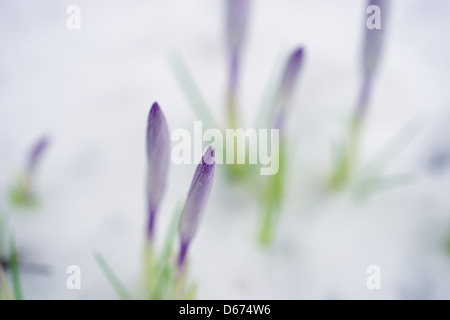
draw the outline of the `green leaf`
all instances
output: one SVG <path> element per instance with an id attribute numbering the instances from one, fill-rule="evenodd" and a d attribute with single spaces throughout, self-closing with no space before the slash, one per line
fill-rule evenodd
<path id="1" fill-rule="evenodd" d="M 356 195 L 362 198 L 366 198 L 372 195 L 377 192 L 385 191 L 397 187 L 404 186 L 410 184 L 414 181 L 414 174 L 403 173 L 405 174 L 394 174 L 382 176 L 379 176 L 367 179 L 358 184 L 356 191 Z"/>
<path id="2" fill-rule="evenodd" d="M 285 49 L 279 52 L 271 69 L 270 75 L 266 85 L 262 99 L 260 103 L 255 122 L 255 128 L 261 128 L 272 127 L 274 120 L 273 118 L 276 105 L 275 104 L 276 94 L 278 90 L 279 83 L 282 76 L 286 56 Z"/>
<path id="3" fill-rule="evenodd" d="M 144 289 L 146 294 L 150 297 L 152 296 L 155 285 L 156 277 L 155 279 L 157 264 L 156 266 L 155 255 L 152 243 L 146 239 L 144 244 L 143 263 L 143 267 Z"/>
<path id="4" fill-rule="evenodd" d="M 450 233 L 447 239 L 446 248 L 447 253 L 450 255 Z"/>
<path id="5" fill-rule="evenodd" d="M 162 299 L 166 298 L 170 296 L 170 292 L 173 288 L 175 280 L 176 273 L 170 259 L 172 255 L 174 244 L 176 238 L 179 222 L 181 215 L 183 209 L 181 201 L 177 206 L 164 242 L 164 245 L 162 253 L 159 259 L 155 277 L 156 281 L 153 291 L 151 295 L 152 299 Z"/>
<path id="6" fill-rule="evenodd" d="M 5 237 L 6 232 L 5 223 L 1 210 L 0 212 L 0 258 L 6 257 L 5 256 L 5 250 L 4 245 L 6 240 Z"/>
<path id="7" fill-rule="evenodd" d="M 374 177 L 381 176 L 388 167 L 406 148 L 413 140 L 419 132 L 415 118 L 405 124 L 392 138 L 385 143 L 381 149 L 377 152 L 362 170 L 362 176 L 369 177 Z"/>
<path id="8" fill-rule="evenodd" d="M 360 176 L 356 185 L 356 195 L 362 198 L 366 198 L 376 192 L 384 191 L 391 188 L 401 186 L 412 183 L 413 179 L 413 175 L 404 173 L 400 174 L 396 174 L 384 175 L 384 173 L 392 162 L 405 150 L 419 131 L 414 120 L 411 120 L 405 125 L 386 143 L 383 146 L 367 164 L 362 168 Z"/>
<path id="9" fill-rule="evenodd" d="M 183 297 L 183 299 L 188 300 L 193 300 L 195 299 L 198 286 L 197 283 L 192 283 L 194 284 L 189 285 L 187 291 L 185 295 L 185 297 Z"/>
<path id="10" fill-rule="evenodd" d="M 10 259 L 11 273 L 13 285 L 14 295 L 16 300 L 23 300 L 23 297 L 20 282 L 19 269 L 19 265 L 17 257 L 17 253 L 14 236 L 11 232 L 10 237 Z"/>
<path id="11" fill-rule="evenodd" d="M 109 266 L 106 261 L 101 254 L 97 252 L 98 253 L 94 253 L 95 260 L 96 260 L 105 275 L 115 290 L 121 300 L 131 300 L 131 296 L 128 292 L 124 285 L 123 285 L 115 274 Z"/>
<path id="12" fill-rule="evenodd" d="M 8 285 L 6 277 L 0 264 L 0 300 L 14 300 L 14 297 Z"/>
<path id="13" fill-rule="evenodd" d="M 175 241 L 178 229 L 180 217 L 181 217 L 183 206 L 182 202 L 179 202 L 174 213 L 170 227 L 166 237 L 162 257 L 164 261 L 167 261 L 169 258 L 173 248 L 173 245 Z"/>
<path id="14" fill-rule="evenodd" d="M 169 64 L 175 76 L 175 77 L 184 93 L 194 112 L 197 116 L 204 121 L 207 128 L 216 128 L 218 127 L 214 118 L 210 111 L 206 101 L 201 94 L 190 72 L 180 54 L 174 54 L 170 56 L 169 55 L 168 60 Z"/>

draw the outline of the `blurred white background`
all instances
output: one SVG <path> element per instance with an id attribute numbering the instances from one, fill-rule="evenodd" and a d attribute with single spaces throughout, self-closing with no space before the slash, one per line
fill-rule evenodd
<path id="1" fill-rule="evenodd" d="M 294 1 L 258 0 L 253 3 L 244 57 L 239 102 L 243 125 L 252 126 L 270 83 L 276 83 L 285 57 L 298 44 L 306 47 L 305 64 L 292 106 L 289 127 L 292 144 L 292 156 L 285 206 L 275 242 L 268 251 L 261 250 L 256 246 L 257 206 L 254 198 L 236 185 L 229 184 L 219 168 L 204 220 L 190 251 L 192 277 L 199 283 L 198 299 L 279 299 L 320 298 L 416 299 L 450 298 L 450 258 L 445 252 L 445 239 L 450 235 L 450 172 L 444 168 L 437 172 L 430 169 L 429 160 L 436 152 L 449 152 L 450 90 L 450 46 L 448 42 L 450 1 L 396 0 L 391 3 L 382 62 L 378 72 L 363 141 L 363 160 L 369 159 L 412 118 L 418 134 L 389 168 L 390 172 L 409 172 L 415 176 L 409 185 L 381 192 L 365 201 L 357 201 L 347 194 L 331 196 L 320 191 L 331 165 L 331 146 L 342 138 L 345 121 L 354 107 L 359 90 L 362 36 L 364 31 L 366 2 L 350 0 Z M 138 288 L 145 226 L 145 128 L 148 111 L 155 100 L 161 104 L 171 130 L 182 127 L 191 130 L 196 119 L 169 65 L 168 58 L 176 53 L 183 57 L 217 120 L 223 119 L 227 65 L 224 35 L 224 2 L 219 0 L 109 1 L 31 1 L 16 0 L 0 2 L 0 209 L 11 215 L 21 259 L 50 265 L 51 273 L 47 276 L 23 274 L 24 296 L 31 299 L 84 299 L 117 298 L 93 257 L 93 252 L 100 251 L 120 278 L 131 288 Z M 32 212 L 20 212 L 8 205 L 7 192 L 17 172 L 24 165 L 29 147 L 44 132 L 53 139 L 38 174 L 37 185 L 41 206 Z M 163 238 L 175 206 L 185 198 L 195 166 L 171 165 L 169 183 L 158 221 L 158 238 Z M 82 289 L 70 291 L 66 287 L 66 267 L 75 264 L 82 269 Z M 68 5 L 78 5 L 81 10 L 81 30 L 69 30 L 66 26 Z M 381 269 L 381 290 L 368 290 L 366 267 L 377 264 Z"/>

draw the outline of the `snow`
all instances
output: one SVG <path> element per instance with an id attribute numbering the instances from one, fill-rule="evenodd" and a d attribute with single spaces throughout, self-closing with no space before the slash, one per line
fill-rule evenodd
<path id="1" fill-rule="evenodd" d="M 323 184 L 330 170 L 333 146 L 343 137 L 345 123 L 356 102 L 360 80 L 360 56 L 365 12 L 364 1 L 278 1 L 254 0 L 238 101 L 242 124 L 250 128 L 257 117 L 259 107 L 268 94 L 268 84 L 275 83 L 288 52 L 299 44 L 306 47 L 305 65 L 292 105 L 289 123 L 290 171 L 280 223 L 273 246 L 266 250 L 257 247 L 258 207 L 252 191 L 227 181 L 223 168 L 218 168 L 210 200 L 201 226 L 190 251 L 191 275 L 199 285 L 198 299 L 450 299 L 450 257 L 445 252 L 445 241 L 450 232 L 449 169 L 436 172 L 429 168 L 429 159 L 438 152 L 449 152 L 448 127 L 450 47 L 448 41 L 450 3 L 439 1 L 402 0 L 392 1 L 386 41 L 362 142 L 362 163 L 367 163 L 406 123 L 413 123 L 411 142 L 388 169 L 387 173 L 413 173 L 413 183 L 378 193 L 362 202 L 347 191 L 337 195 L 324 191 Z M 185 128 L 191 131 L 196 118 L 183 94 L 168 63 L 170 55 L 178 53 L 183 57 L 217 120 L 224 119 L 224 103 L 227 66 L 224 43 L 224 14 L 222 1 L 193 0 L 141 1 L 126 2 L 114 0 L 38 1 L 15 0 L 1 3 L 0 11 L 0 209 L 10 214 L 21 260 L 49 265 L 49 275 L 22 274 L 24 296 L 30 299 L 116 299 L 116 295 L 95 261 L 92 253 L 99 251 L 126 285 L 138 291 L 145 226 L 145 129 L 147 113 L 155 100 L 161 104 L 171 130 Z M 50 134 L 52 141 L 35 181 L 41 205 L 30 213 L 8 206 L 7 191 L 24 162 L 31 143 L 44 132 Z M 160 245 L 176 207 L 186 196 L 196 165 L 171 165 L 168 185 L 158 221 L 157 236 Z M 67 6 L 77 4 L 81 10 L 81 30 L 67 30 Z M 81 290 L 68 290 L 66 268 L 71 265 L 81 266 Z M 366 285 L 369 265 L 378 265 L 381 271 L 381 290 L 369 290 Z"/>

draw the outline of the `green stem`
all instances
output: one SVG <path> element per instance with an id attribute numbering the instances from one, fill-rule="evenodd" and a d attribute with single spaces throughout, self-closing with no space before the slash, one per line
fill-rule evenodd
<path id="1" fill-rule="evenodd" d="M 259 236 L 259 243 L 264 247 L 268 247 L 270 244 L 272 239 L 273 227 L 273 208 L 274 207 L 270 206 L 266 208 L 266 211 L 264 216 L 262 225 Z"/>
<path id="2" fill-rule="evenodd" d="M 154 253 L 152 244 L 147 240 L 144 245 L 144 251 L 143 255 L 144 259 L 143 264 L 144 288 L 146 293 L 149 297 L 151 296 L 155 286 L 155 279 L 156 267 L 154 257 Z"/>
<path id="3" fill-rule="evenodd" d="M 8 285 L 7 280 L 2 268 L 1 263 L 0 265 L 0 300 L 13 300 L 14 298 Z"/>
<path id="4" fill-rule="evenodd" d="M 447 253 L 450 255 L 450 232 L 449 235 L 447 239 L 446 248 Z"/>
<path id="5" fill-rule="evenodd" d="M 228 128 L 231 129 L 236 129 L 237 127 L 237 122 L 236 105 L 236 101 L 234 93 L 230 92 L 227 97 L 227 118 Z"/>
<path id="6" fill-rule="evenodd" d="M 16 248 L 14 235 L 11 232 L 10 239 L 10 257 L 11 273 L 15 298 L 17 300 L 23 300 L 23 296 L 20 283 L 19 268 L 19 266 L 17 256 L 17 252 Z"/>
<path id="7" fill-rule="evenodd" d="M 285 141 L 281 139 L 279 147 L 279 171 L 274 175 L 267 177 L 268 181 L 263 185 L 263 189 L 261 202 L 263 205 L 264 214 L 258 239 L 260 244 L 264 247 L 269 246 L 272 241 L 273 236 L 282 206 L 284 185 L 285 183 L 285 171 L 286 147 Z"/>

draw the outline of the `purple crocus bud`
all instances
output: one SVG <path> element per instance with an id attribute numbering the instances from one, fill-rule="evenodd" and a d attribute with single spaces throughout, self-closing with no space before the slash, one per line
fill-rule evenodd
<path id="1" fill-rule="evenodd" d="M 202 158 L 202 162 L 198 165 L 193 178 L 187 197 L 179 225 L 179 231 L 181 243 L 179 256 L 178 257 L 178 270 L 181 272 L 184 266 L 188 248 L 191 241 L 195 235 L 210 193 L 213 181 L 215 164 L 214 153 L 213 147 L 209 146 L 204 154 Z"/>
<path id="2" fill-rule="evenodd" d="M 50 140 L 47 136 L 43 136 L 34 144 L 31 150 L 28 160 L 28 165 L 27 169 L 29 174 L 32 175 L 34 171 L 35 171 L 39 161 L 41 158 L 45 150 L 48 146 L 50 142 Z"/>
<path id="3" fill-rule="evenodd" d="M 165 189 L 170 158 L 170 145 L 171 145 L 168 127 L 164 115 L 156 101 L 149 112 L 147 127 L 147 166 L 148 170 L 147 179 L 147 190 L 148 212 L 149 217 L 147 233 L 150 240 L 153 238 L 154 228 L 157 211 Z"/>
<path id="4" fill-rule="evenodd" d="M 367 14 L 372 13 L 366 22 L 366 30 L 364 39 L 363 58 L 364 74 L 371 74 L 375 71 L 378 64 L 381 53 L 385 29 L 386 16 L 388 9 L 388 1 L 384 0 L 368 0 Z"/>
<path id="5" fill-rule="evenodd" d="M 240 70 L 241 59 L 240 58 L 248 23 L 248 19 L 250 8 L 250 0 L 226 0 L 226 21 L 227 43 L 229 59 L 229 71 L 227 99 L 227 113 L 229 125 L 235 128 L 237 120 L 236 102 Z"/>
<path id="6" fill-rule="evenodd" d="M 227 29 L 227 35 L 228 47 L 232 55 L 238 52 L 242 46 L 245 36 L 247 28 L 250 5 L 250 0 L 226 0 L 227 4 L 227 15 L 226 19 Z"/>
<path id="7" fill-rule="evenodd" d="M 301 47 L 295 49 L 289 57 L 288 61 L 283 74 L 279 88 L 278 94 L 276 100 L 276 104 L 275 108 L 276 114 L 274 127 L 278 129 L 282 129 L 284 125 L 285 114 L 286 112 L 285 110 L 290 100 L 296 84 L 302 65 L 304 54 L 304 49 Z"/>
<path id="8" fill-rule="evenodd" d="M 371 14 L 366 20 L 364 41 L 363 48 L 363 81 L 357 108 L 358 118 L 362 117 L 367 107 L 372 86 L 372 82 L 373 76 L 376 71 L 380 58 L 382 49 L 385 30 L 385 26 L 388 7 L 388 0 L 368 0 L 367 9 L 367 14 Z"/>

